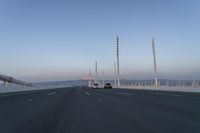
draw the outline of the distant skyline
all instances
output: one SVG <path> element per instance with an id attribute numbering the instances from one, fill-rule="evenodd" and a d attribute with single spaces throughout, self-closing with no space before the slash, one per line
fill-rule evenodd
<path id="1" fill-rule="evenodd" d="M 153 59 L 151 45 L 152 37 L 155 37 L 158 72 L 158 79 L 178 79 L 182 80 L 187 79 L 196 80 L 200 80 L 200 25 L 200 0 L 83 0 L 4 0 L 0 0 L 0 7 L 0 74 L 10 75 L 23 80 L 27 80 L 32 82 L 43 81 L 68 80 L 79 79 L 84 75 L 88 74 L 91 68 L 93 75 L 95 70 L 95 61 L 97 60 L 100 74 L 104 68 L 105 79 L 114 79 L 114 64 L 116 52 L 116 35 L 119 35 L 120 43 L 120 71 L 121 79 L 153 79 Z"/>

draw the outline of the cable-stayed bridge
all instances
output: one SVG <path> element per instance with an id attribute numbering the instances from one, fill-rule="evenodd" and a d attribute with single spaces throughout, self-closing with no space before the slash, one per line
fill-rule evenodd
<path id="1" fill-rule="evenodd" d="M 0 75 L 0 80 L 4 82 L 5 84 L 9 83 L 20 84 L 18 85 L 29 86 L 33 86 L 32 83 L 24 81 L 14 78 L 10 76 L 2 75 Z"/>

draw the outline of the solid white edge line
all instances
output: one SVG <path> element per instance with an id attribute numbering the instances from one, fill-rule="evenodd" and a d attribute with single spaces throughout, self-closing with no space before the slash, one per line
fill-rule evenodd
<path id="1" fill-rule="evenodd" d="M 152 93 L 150 94 L 161 95 L 170 96 L 179 97 L 183 97 L 183 95 L 174 94 L 162 93 Z"/>

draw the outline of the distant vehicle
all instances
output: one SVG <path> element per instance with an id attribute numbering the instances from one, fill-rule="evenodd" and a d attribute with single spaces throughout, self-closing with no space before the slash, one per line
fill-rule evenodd
<path id="1" fill-rule="evenodd" d="M 92 87 L 92 88 L 96 89 L 99 88 L 99 84 L 98 83 L 94 83 Z"/>
<path id="2" fill-rule="evenodd" d="M 112 85 L 109 83 L 105 83 L 107 84 L 103 87 L 106 89 L 106 88 L 111 89 L 112 89 Z"/>

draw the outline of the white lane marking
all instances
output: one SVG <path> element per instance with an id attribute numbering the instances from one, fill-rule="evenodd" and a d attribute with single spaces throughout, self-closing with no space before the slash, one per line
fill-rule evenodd
<path id="1" fill-rule="evenodd" d="M 48 94 L 49 96 L 52 95 L 56 94 L 58 92 L 52 92 Z"/>
<path id="2" fill-rule="evenodd" d="M 179 97 L 183 97 L 183 95 L 173 94 L 161 93 L 152 93 L 150 94 L 161 95 L 170 96 Z"/>
<path id="3" fill-rule="evenodd" d="M 98 99 L 98 102 L 102 102 L 102 99 Z"/>
<path id="4" fill-rule="evenodd" d="M 85 94 L 89 96 L 90 94 L 91 93 L 85 92 Z"/>
<path id="5" fill-rule="evenodd" d="M 116 94 L 124 95 L 131 96 L 133 95 L 129 93 L 117 92 Z"/>
<path id="6" fill-rule="evenodd" d="M 32 102 L 34 100 L 32 99 L 28 99 L 29 102 Z"/>

